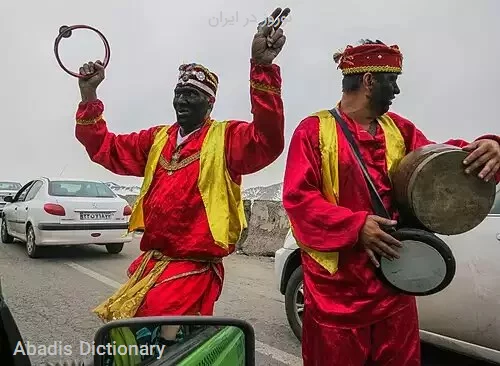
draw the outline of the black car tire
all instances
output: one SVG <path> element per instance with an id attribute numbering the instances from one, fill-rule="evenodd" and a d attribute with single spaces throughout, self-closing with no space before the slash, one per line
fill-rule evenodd
<path id="1" fill-rule="evenodd" d="M 38 258 L 40 255 L 40 248 L 36 243 L 36 238 L 33 226 L 29 223 L 27 227 L 26 242 L 26 251 L 27 255 L 31 258 Z"/>
<path id="2" fill-rule="evenodd" d="M 6 244 L 10 244 L 14 242 L 14 237 L 8 234 L 8 232 L 5 220 L 6 219 L 2 218 L 1 229 L 1 238 L 2 242 Z"/>
<path id="3" fill-rule="evenodd" d="M 300 342 L 302 339 L 302 321 L 298 319 L 296 298 L 296 294 L 298 293 L 299 289 L 303 284 L 303 274 L 302 267 L 298 266 L 294 271 L 290 277 L 287 284 L 285 294 L 285 309 L 287 318 L 290 326 L 294 334 Z"/>
<path id="4" fill-rule="evenodd" d="M 106 244 L 106 248 L 109 254 L 117 254 L 121 252 L 124 246 L 124 243 L 120 243 L 116 244 Z"/>

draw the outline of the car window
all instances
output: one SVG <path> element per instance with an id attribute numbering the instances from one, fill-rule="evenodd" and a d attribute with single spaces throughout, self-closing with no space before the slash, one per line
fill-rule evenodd
<path id="1" fill-rule="evenodd" d="M 66 197 L 74 197 L 111 198 L 116 196 L 113 191 L 102 182 L 76 181 L 54 181 L 49 183 L 49 195 L 53 196 Z"/>
<path id="2" fill-rule="evenodd" d="M 14 201 L 17 202 L 23 202 L 29 190 L 29 189 L 33 183 L 33 181 L 32 181 L 28 183 L 17 192 L 15 198 L 14 196 Z"/>
<path id="3" fill-rule="evenodd" d="M 33 199 L 36 195 L 42 186 L 44 184 L 40 181 L 36 181 L 31 187 L 25 198 L 25 201 L 29 201 Z"/>
<path id="4" fill-rule="evenodd" d="M 7 190 L 16 191 L 22 188 L 22 186 L 20 183 L 14 182 L 0 182 L 0 190 Z"/>
<path id="5" fill-rule="evenodd" d="M 496 194 L 496 198 L 494 204 L 490 213 L 493 214 L 500 214 L 500 189 Z"/>

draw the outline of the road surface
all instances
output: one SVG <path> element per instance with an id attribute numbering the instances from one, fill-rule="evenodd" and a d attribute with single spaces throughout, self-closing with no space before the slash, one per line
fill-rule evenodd
<path id="1" fill-rule="evenodd" d="M 34 366 L 47 362 L 55 362 L 70 358 L 83 359 L 89 356 L 79 354 L 81 341 L 92 342 L 95 331 L 102 325 L 90 310 L 113 292 L 117 286 L 126 279 L 125 271 L 132 260 L 139 254 L 138 243 L 134 240 L 118 255 L 108 255 L 105 248 L 94 246 L 63 248 L 51 248 L 43 252 L 43 258 L 31 259 L 26 256 L 22 243 L 0 244 L 0 270 L 3 292 L 26 341 L 34 345 L 72 345 L 73 356 L 47 355 L 32 355 Z M 300 344 L 289 329 L 284 311 L 283 297 L 275 288 L 272 259 L 233 255 L 225 260 L 226 272 L 226 283 L 220 300 L 216 306 L 216 315 L 228 316 L 247 320 L 254 326 L 256 334 L 257 364 L 265 366 L 301 365 Z M 427 353 L 432 365 L 478 365 L 481 363 L 468 363 L 464 360 L 450 360 L 448 354 L 434 351 Z M 448 359 L 445 364 L 443 357 Z"/>

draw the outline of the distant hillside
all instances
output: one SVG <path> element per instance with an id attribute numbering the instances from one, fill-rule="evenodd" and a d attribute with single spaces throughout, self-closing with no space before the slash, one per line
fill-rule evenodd
<path id="1" fill-rule="evenodd" d="M 248 188 L 243 191 L 243 198 L 250 200 L 259 200 L 282 201 L 282 183 L 279 183 L 268 186 L 263 186 Z"/>
<path id="2" fill-rule="evenodd" d="M 268 186 L 253 187 L 243 190 L 243 199 L 250 200 L 262 200 L 281 201 L 282 197 L 282 183 L 279 183 Z M 120 185 L 113 182 L 106 182 L 105 184 L 116 193 L 116 194 L 125 199 L 130 203 L 133 204 L 133 203 L 140 192 L 140 186 L 132 185 L 133 186 Z"/>

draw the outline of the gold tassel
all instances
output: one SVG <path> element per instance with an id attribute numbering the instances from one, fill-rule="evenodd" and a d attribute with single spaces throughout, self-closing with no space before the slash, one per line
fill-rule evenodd
<path id="1" fill-rule="evenodd" d="M 166 257 L 162 256 L 163 258 L 157 262 L 153 268 L 147 276 L 141 279 L 147 264 L 152 257 L 158 255 L 157 251 L 151 250 L 145 254 L 138 268 L 125 284 L 124 284 L 110 297 L 92 311 L 97 314 L 99 318 L 106 322 L 114 320 L 134 317 L 139 307 L 142 303 L 147 293 L 154 285 L 167 266 L 170 260 Z"/>

